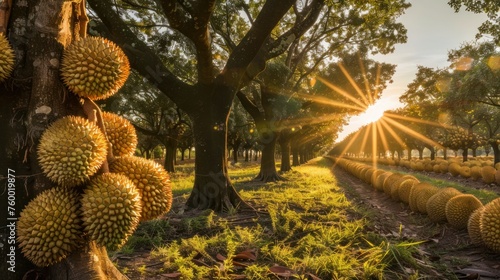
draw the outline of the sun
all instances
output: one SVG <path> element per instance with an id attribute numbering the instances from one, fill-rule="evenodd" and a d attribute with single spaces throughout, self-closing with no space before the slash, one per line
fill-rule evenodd
<path id="1" fill-rule="evenodd" d="M 384 103 L 380 102 L 375 102 L 377 103 L 368 106 L 366 110 L 362 113 L 360 114 L 359 118 L 366 124 L 372 123 L 377 121 L 383 116 L 386 109 L 386 105 Z"/>

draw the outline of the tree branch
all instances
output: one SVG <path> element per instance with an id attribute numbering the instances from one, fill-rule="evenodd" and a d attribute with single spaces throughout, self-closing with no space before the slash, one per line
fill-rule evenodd
<path id="1" fill-rule="evenodd" d="M 252 117 L 255 121 L 256 122 L 264 121 L 264 117 L 263 115 L 258 108 L 243 92 L 239 91 L 236 94 L 242 105 L 245 109 Z"/>

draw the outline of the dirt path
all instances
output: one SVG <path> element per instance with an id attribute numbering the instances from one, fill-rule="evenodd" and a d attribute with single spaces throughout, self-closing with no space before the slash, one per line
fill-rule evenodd
<path id="1" fill-rule="evenodd" d="M 390 239 L 404 239 L 425 241 L 419 248 L 418 256 L 415 256 L 419 267 L 423 268 L 428 279 L 500 279 L 500 254 L 492 253 L 485 248 L 470 244 L 467 231 L 454 229 L 444 224 L 436 224 L 430 221 L 426 215 L 412 212 L 406 204 L 394 201 L 384 193 L 376 191 L 373 187 L 352 176 L 342 169 L 337 167 L 332 171 L 340 186 L 344 188 L 347 197 L 351 202 L 367 212 L 368 218 L 373 223 L 371 230 Z M 420 270 L 420 275 L 424 276 Z"/>

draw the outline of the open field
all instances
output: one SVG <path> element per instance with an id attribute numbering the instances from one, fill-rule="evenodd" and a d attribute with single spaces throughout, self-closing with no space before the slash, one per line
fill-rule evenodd
<path id="1" fill-rule="evenodd" d="M 404 204 L 392 201 L 383 193 L 377 192 L 371 187 L 338 168 L 331 170 L 332 164 L 328 159 L 316 159 L 305 165 L 297 167 L 284 175 L 287 181 L 263 184 L 251 180 L 257 175 L 259 168 L 256 164 L 239 164 L 230 167 L 229 174 L 240 193 L 257 211 L 217 214 L 211 211 L 184 211 L 184 204 L 192 185 L 193 165 L 189 164 L 179 166 L 172 178 L 174 185 L 174 204 L 171 212 L 162 219 L 143 223 L 122 249 L 111 254 L 112 259 L 122 272 L 132 279 L 456 279 L 481 275 L 481 279 L 494 279 L 495 270 L 499 270 L 498 255 L 469 244 L 467 232 L 453 229 L 444 224 L 434 224 L 424 215 L 411 212 Z"/>

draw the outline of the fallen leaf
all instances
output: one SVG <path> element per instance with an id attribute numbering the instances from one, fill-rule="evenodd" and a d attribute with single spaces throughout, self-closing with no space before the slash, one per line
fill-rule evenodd
<path id="1" fill-rule="evenodd" d="M 293 275 L 291 274 L 295 274 L 295 271 L 289 268 L 282 266 L 276 265 L 269 268 L 269 270 L 273 273 L 279 276 L 285 277 L 289 277 Z"/>
<path id="2" fill-rule="evenodd" d="M 161 276 L 163 276 L 169 278 L 178 278 L 183 275 L 179 272 L 174 272 L 172 273 L 161 274 Z"/>
<path id="3" fill-rule="evenodd" d="M 219 253 L 216 255 L 216 259 L 220 261 L 223 261 L 227 259 L 227 258 Z"/>
<path id="4" fill-rule="evenodd" d="M 244 251 L 234 256 L 234 259 L 245 260 L 250 260 L 255 261 L 256 259 L 256 257 L 254 253 L 250 251 Z"/>

